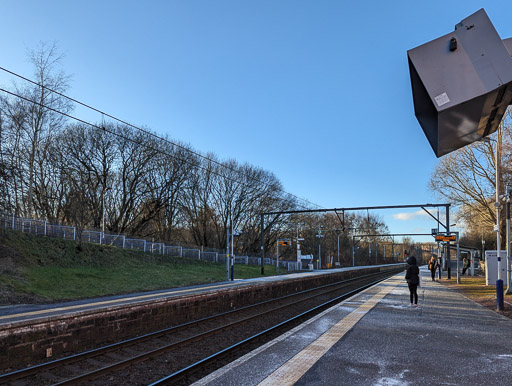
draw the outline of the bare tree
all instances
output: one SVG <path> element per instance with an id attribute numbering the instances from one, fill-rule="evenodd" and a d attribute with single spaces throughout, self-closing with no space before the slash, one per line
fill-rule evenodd
<path id="1" fill-rule="evenodd" d="M 29 52 L 29 58 L 34 68 L 34 74 L 37 84 L 22 83 L 24 85 L 14 84 L 14 93 L 22 97 L 2 98 L 0 108 L 5 119 L 11 121 L 6 127 L 10 132 L 7 136 L 13 149 L 10 155 L 14 181 L 11 185 L 16 201 L 15 205 L 20 208 L 25 215 L 33 216 L 35 203 L 34 196 L 37 190 L 43 195 L 37 199 L 41 202 L 44 198 L 44 188 L 36 189 L 36 185 L 44 187 L 47 176 L 46 171 L 46 164 L 48 160 L 48 147 L 54 137 L 62 128 L 65 122 L 65 117 L 54 110 L 66 113 L 70 111 L 72 106 L 69 101 L 51 90 L 61 93 L 67 90 L 70 78 L 58 69 L 62 59 L 55 44 L 40 43 L 38 48 Z"/>
<path id="2" fill-rule="evenodd" d="M 480 234 L 484 229 L 487 234 L 489 229 L 496 223 L 496 210 L 494 205 L 496 184 L 496 159 L 495 154 L 497 145 L 495 141 L 489 142 L 477 142 L 460 149 L 441 158 L 436 166 L 429 183 L 429 188 L 438 195 L 452 203 L 457 211 L 456 215 L 457 222 L 463 224 L 467 233 Z M 492 136 L 501 143 L 500 195 L 503 192 L 506 184 L 512 182 L 512 122 L 511 111 L 508 110 L 497 133 Z M 500 232 L 504 232 L 504 220 L 500 226 Z"/>

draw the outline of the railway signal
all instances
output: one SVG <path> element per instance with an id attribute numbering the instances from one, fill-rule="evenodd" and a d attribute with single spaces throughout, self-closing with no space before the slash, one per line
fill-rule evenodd
<path id="1" fill-rule="evenodd" d="M 279 246 L 291 246 L 292 244 L 291 239 L 287 238 L 288 239 L 279 239 L 277 240 L 276 257 L 276 272 L 278 275 L 279 271 Z"/>

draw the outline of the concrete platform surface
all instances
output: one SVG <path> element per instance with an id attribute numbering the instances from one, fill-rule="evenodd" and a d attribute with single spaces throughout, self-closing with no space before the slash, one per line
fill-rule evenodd
<path id="1" fill-rule="evenodd" d="M 512 385 L 512 320 L 483 307 L 462 295 L 431 280 L 429 271 L 422 267 L 423 288 L 418 289 L 419 305 L 416 309 L 410 305 L 408 287 L 401 273 L 333 307 L 260 348 L 198 381 L 194 385 L 350 385 Z"/>

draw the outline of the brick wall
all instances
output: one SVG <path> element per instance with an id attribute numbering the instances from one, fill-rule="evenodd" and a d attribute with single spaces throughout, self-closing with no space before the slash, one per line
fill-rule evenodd
<path id="1" fill-rule="evenodd" d="M 327 284 L 349 278 L 389 268 L 383 267 L 371 268 L 345 271 L 328 274 L 310 276 L 273 282 L 258 283 L 231 289 L 217 290 L 202 294 L 184 295 L 178 297 L 119 306 L 93 311 L 84 311 L 56 317 L 50 317 L 29 322 L 19 322 L 0 326 L 0 369 L 15 369 L 42 362 L 48 357 L 55 358 L 168 327 L 247 305 Z"/>

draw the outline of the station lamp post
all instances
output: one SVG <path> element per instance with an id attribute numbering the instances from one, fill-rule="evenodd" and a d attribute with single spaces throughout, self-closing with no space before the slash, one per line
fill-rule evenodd
<path id="1" fill-rule="evenodd" d="M 321 230 L 323 227 L 324 226 L 319 226 L 318 234 L 314 237 L 316 237 L 319 239 L 319 243 L 318 245 L 319 249 L 318 266 L 317 268 L 320 269 L 322 268 L 321 253 L 321 238 L 325 237 L 322 235 Z"/>
<path id="2" fill-rule="evenodd" d="M 243 232 L 239 230 L 231 230 L 231 233 L 228 228 L 227 235 L 227 248 L 226 261 L 227 277 L 227 281 L 232 280 L 230 281 L 234 281 L 234 262 L 235 258 L 234 253 L 234 236 L 240 236 Z M 230 252 L 230 236 L 231 238 L 231 255 Z"/>

